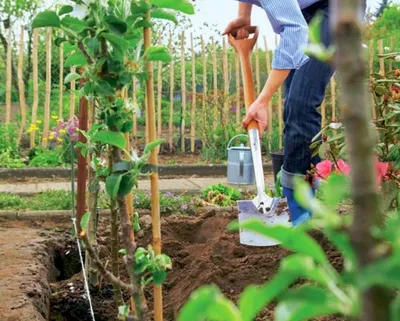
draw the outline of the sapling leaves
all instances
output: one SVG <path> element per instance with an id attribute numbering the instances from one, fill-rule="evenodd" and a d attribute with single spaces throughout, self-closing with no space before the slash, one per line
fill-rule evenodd
<path id="1" fill-rule="evenodd" d="M 150 61 L 155 61 L 170 62 L 171 60 L 171 56 L 170 56 L 168 48 L 164 46 L 152 46 L 145 51 L 144 56 L 143 56 L 145 60 Z"/>
<path id="2" fill-rule="evenodd" d="M 390 309 L 390 321 L 398 321 L 400 314 L 400 294 L 397 294 L 396 298 L 391 302 Z"/>
<path id="3" fill-rule="evenodd" d="M 59 16 L 70 13 L 73 11 L 73 7 L 69 5 L 65 5 L 61 7 L 58 13 Z"/>
<path id="4" fill-rule="evenodd" d="M 178 11 L 188 14 L 194 14 L 194 8 L 190 1 L 186 0 L 150 0 L 151 4 L 160 8 L 172 9 Z"/>
<path id="5" fill-rule="evenodd" d="M 175 13 L 170 11 L 165 10 L 158 8 L 156 9 L 151 11 L 151 16 L 152 18 L 163 19 L 171 21 L 175 23 L 176 25 L 178 22 Z"/>
<path id="6" fill-rule="evenodd" d="M 124 150 L 126 143 L 124 136 L 120 133 L 107 130 L 102 130 L 104 131 L 99 131 L 94 134 L 93 138 L 93 142 L 100 142 L 104 144 L 108 144 Z"/>
<path id="7" fill-rule="evenodd" d="M 118 195 L 124 196 L 124 197 L 128 195 L 131 191 L 132 189 L 135 185 L 135 181 L 134 177 L 130 174 L 126 174 L 122 176 L 118 192 Z"/>
<path id="8" fill-rule="evenodd" d="M 76 73 L 70 73 L 65 77 L 64 82 L 64 84 L 66 84 L 72 81 L 78 80 L 82 78 L 82 76 Z"/>
<path id="9" fill-rule="evenodd" d="M 36 15 L 32 23 L 32 27 L 33 29 L 37 28 L 48 27 L 54 27 L 58 28 L 62 25 L 60 25 L 60 20 L 56 12 L 52 11 L 48 10 L 50 11 L 45 11 L 40 13 Z"/>
<path id="10" fill-rule="evenodd" d="M 118 320 L 126 320 L 129 315 L 130 311 L 130 309 L 129 305 L 125 305 L 123 306 L 119 306 L 118 309 Z"/>
<path id="11" fill-rule="evenodd" d="M 399 272 L 400 268 L 400 263 L 399 254 L 398 254 L 387 258 L 375 261 L 360 271 L 357 275 L 357 283 L 360 289 L 365 289 L 375 285 L 382 286 L 389 288 L 393 288 L 400 289 L 400 276 Z"/>
<path id="12" fill-rule="evenodd" d="M 323 250 L 315 240 L 302 229 L 291 229 L 293 227 L 277 225 L 268 225 L 257 219 L 249 219 L 239 224 L 237 223 L 230 223 L 227 227 L 231 230 L 237 230 L 239 227 L 243 229 L 255 232 L 278 241 L 280 242 L 282 246 L 290 250 L 310 256 L 320 263 L 325 264 L 328 262 Z"/>
<path id="13" fill-rule="evenodd" d="M 65 60 L 64 67 L 70 67 L 74 66 L 77 67 L 85 65 L 88 63 L 84 55 L 81 51 L 77 51 L 73 53 Z"/>
<path id="14" fill-rule="evenodd" d="M 282 297 L 279 302 L 275 311 L 275 321 L 298 321 L 309 320 L 313 318 L 340 313 L 345 309 L 343 306 L 343 302 L 339 301 L 335 296 L 328 292 L 323 288 L 311 285 L 304 285 L 299 288 L 292 290 Z"/>
<path id="15" fill-rule="evenodd" d="M 118 174 L 114 174 L 112 175 L 107 177 L 106 180 L 106 186 L 105 184 L 106 190 L 111 199 L 115 199 L 117 196 L 120 186 L 121 181 L 122 179 L 122 175 Z"/>
<path id="16" fill-rule="evenodd" d="M 324 204 L 329 207 L 333 209 L 344 200 L 350 196 L 350 184 L 349 179 L 347 176 L 340 174 L 332 173 L 322 185 L 321 183 L 321 190 L 323 191 L 324 199 Z"/>
<path id="17" fill-rule="evenodd" d="M 71 31 L 77 34 L 79 34 L 90 27 L 88 25 L 84 20 L 79 19 L 75 17 L 67 16 L 65 16 L 61 21 L 61 25 L 63 28 L 63 29 Z"/>
<path id="18" fill-rule="evenodd" d="M 188 301 L 181 310 L 178 315 L 177 321 L 202 321 L 206 320 L 221 321 L 242 321 L 240 313 L 236 306 L 229 300 L 225 298 L 219 289 L 214 284 L 209 286 L 203 286 L 192 293 Z"/>
<path id="19" fill-rule="evenodd" d="M 87 232 L 87 229 L 90 217 L 90 212 L 86 212 L 81 219 L 80 224 L 81 225 L 81 229 L 86 232 Z"/>
<path id="20" fill-rule="evenodd" d="M 157 139 L 147 144 L 146 145 L 144 149 L 144 154 L 148 154 L 153 150 L 155 149 L 164 142 L 164 139 Z"/>

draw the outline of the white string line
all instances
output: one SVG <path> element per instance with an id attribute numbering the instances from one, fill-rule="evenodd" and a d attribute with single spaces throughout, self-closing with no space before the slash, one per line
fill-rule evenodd
<path id="1" fill-rule="evenodd" d="M 88 283 L 82 255 L 81 251 L 81 247 L 80 242 L 78 235 L 76 237 L 78 248 L 80 260 L 81 263 L 84 280 L 84 284 L 88 300 L 89 304 L 89 307 L 91 315 L 93 321 L 95 321 L 95 318 L 92 304 L 91 299 Z M 78 230 L 76 224 L 76 218 L 72 218 L 72 219 L 76 233 L 77 233 Z"/>

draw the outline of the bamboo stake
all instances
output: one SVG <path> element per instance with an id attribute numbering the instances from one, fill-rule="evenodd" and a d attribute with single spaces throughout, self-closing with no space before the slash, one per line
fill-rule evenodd
<path id="1" fill-rule="evenodd" d="M 268 104 L 268 135 L 270 146 L 269 146 L 271 151 L 272 146 L 271 141 L 273 130 L 272 126 L 273 114 L 272 99 L 271 99 Z M 267 43 L 266 36 L 264 36 L 264 45 L 266 53 L 266 60 L 267 72 L 269 76 L 271 69 L 271 59 Z"/>
<path id="2" fill-rule="evenodd" d="M 203 119 L 206 121 L 207 118 L 205 112 L 206 114 L 206 109 L 207 89 L 207 66 L 206 53 L 204 41 L 203 37 L 201 35 L 202 60 L 203 66 L 203 92 L 202 107 Z M 202 141 L 204 147 L 205 143 L 204 139 L 203 138 Z"/>
<path id="3" fill-rule="evenodd" d="M 158 64 L 158 75 L 157 73 L 158 79 L 158 83 L 157 102 L 157 135 L 160 139 L 162 132 L 162 63 L 161 60 Z M 161 45 L 162 44 L 161 39 L 161 34 L 159 34 L 159 45 Z"/>
<path id="4" fill-rule="evenodd" d="M 133 135 L 135 142 L 137 139 L 137 100 L 137 92 L 136 94 L 137 89 L 136 86 L 137 86 L 135 77 L 133 77 L 132 80 L 132 98 L 135 109 L 133 116 Z"/>
<path id="5" fill-rule="evenodd" d="M 145 125 L 145 141 L 147 145 L 149 142 L 149 132 L 148 117 L 147 119 L 148 115 L 148 101 L 149 100 L 145 99 L 145 110 L 146 116 L 145 120 L 146 118 Z"/>
<path id="6" fill-rule="evenodd" d="M 196 72 L 195 55 L 193 39 L 193 35 L 191 32 L 191 42 L 192 62 L 192 99 L 191 120 L 191 152 L 194 153 L 195 149 L 195 125 L 196 105 Z"/>
<path id="7" fill-rule="evenodd" d="M 240 125 L 241 106 L 240 105 L 240 72 L 239 57 L 237 53 L 235 51 L 235 68 L 236 88 L 236 124 L 239 125 Z"/>
<path id="8" fill-rule="evenodd" d="M 217 72 L 217 63 L 216 46 L 215 41 L 213 37 L 211 37 L 212 43 L 212 51 L 213 69 L 213 90 L 214 104 L 217 104 L 217 100 L 218 98 L 217 93 L 218 89 Z"/>
<path id="9" fill-rule="evenodd" d="M 374 80 L 373 79 L 372 75 L 373 73 L 373 63 L 374 41 L 372 38 L 369 43 L 369 63 L 370 81 Z M 372 108 L 372 114 L 373 120 L 376 120 L 377 118 L 376 110 L 375 105 L 374 103 L 371 104 Z M 370 93 L 371 99 L 373 102 L 373 95 L 374 94 Z"/>
<path id="10" fill-rule="evenodd" d="M 258 42 L 257 42 L 255 47 L 256 51 L 255 59 L 256 69 L 256 83 L 257 89 L 256 89 L 257 94 L 259 94 L 261 90 L 260 79 L 260 66 L 259 55 L 259 51 Z"/>
<path id="11" fill-rule="evenodd" d="M 153 240 L 153 247 L 156 255 L 161 254 L 161 235 L 160 212 L 159 196 L 158 173 L 155 172 L 150 175 L 151 182 L 152 204 L 151 208 L 152 216 Z M 148 101 L 148 112 L 149 134 L 149 139 L 153 142 L 156 138 L 156 134 L 154 110 L 154 103 L 153 68 L 151 62 L 146 62 L 146 69 L 148 73 L 148 78 L 146 82 L 146 97 Z M 163 310 L 162 291 L 162 287 L 154 285 L 154 321 L 163 321 Z M 145 27 L 144 30 L 144 48 L 145 50 L 151 46 L 151 28 Z M 150 164 L 156 167 L 158 166 L 158 160 L 156 151 L 152 150 L 150 157 Z M 146 15 L 146 20 L 150 23 L 150 11 L 148 11 Z M 145 1 L 149 4 L 149 0 Z M 184 70 L 184 65 L 182 67 Z"/>
<path id="12" fill-rule="evenodd" d="M 385 76 L 385 69 L 384 58 L 379 58 L 380 71 L 378 72 L 383 76 Z M 378 51 L 380 55 L 383 55 L 384 53 L 383 41 L 384 40 L 380 39 L 378 41 Z"/>
<path id="13" fill-rule="evenodd" d="M 321 127 L 324 127 L 325 126 L 326 118 L 326 100 L 324 99 L 321 104 L 321 116 L 322 120 L 321 121 Z"/>
<path id="14" fill-rule="evenodd" d="M 280 87 L 278 91 L 278 108 L 279 126 L 279 148 L 282 149 L 283 143 L 283 112 L 282 107 L 283 109 L 282 94 L 282 88 Z M 276 35 L 275 37 L 275 42 L 277 48 L 278 45 L 278 39 Z"/>
<path id="15" fill-rule="evenodd" d="M 336 121 L 336 97 L 335 80 L 333 76 L 332 76 L 330 80 L 331 99 L 332 115 L 332 121 Z"/>
<path id="16" fill-rule="evenodd" d="M 37 117 L 38 101 L 39 94 L 38 87 L 38 29 L 35 28 L 33 31 L 33 50 L 32 54 L 33 74 L 33 98 L 32 111 L 31 122 L 32 124 L 36 124 Z M 36 132 L 34 129 L 30 134 L 30 148 L 33 148 L 35 145 L 35 140 Z"/>
<path id="17" fill-rule="evenodd" d="M 6 79 L 6 113 L 5 122 L 7 126 L 10 123 L 11 119 L 11 98 L 12 76 L 12 29 L 11 27 L 9 28 L 8 41 L 7 54 Z"/>
<path id="18" fill-rule="evenodd" d="M 64 62 L 63 49 L 63 43 L 60 44 L 59 57 L 60 55 L 59 60 L 59 105 L 58 118 L 61 120 L 63 120 L 63 97 L 64 81 L 63 72 L 64 68 L 63 66 Z M 60 34 L 60 37 L 64 36 L 63 35 L 62 31 Z"/>
<path id="19" fill-rule="evenodd" d="M 390 38 L 389 49 L 390 47 L 390 52 L 393 52 L 394 50 L 394 40 L 392 35 Z M 389 70 L 388 69 L 389 72 L 393 70 L 393 60 L 391 59 L 389 59 L 389 64 L 388 68 Z"/>
<path id="20" fill-rule="evenodd" d="M 71 119 L 74 117 L 75 113 L 75 96 L 76 84 L 74 79 L 72 82 L 71 80 L 70 91 L 70 111 L 69 118 Z M 70 71 L 72 72 L 70 73 L 75 73 L 76 71 L 76 67 L 71 67 Z"/>
<path id="21" fill-rule="evenodd" d="M 222 55 L 223 59 L 223 69 L 224 89 L 224 104 L 223 109 L 224 107 L 223 115 L 223 119 L 226 124 L 229 120 L 228 121 L 229 109 L 228 99 L 229 91 L 229 87 L 228 66 L 228 61 L 225 36 L 222 41 L 223 47 Z"/>
<path id="22" fill-rule="evenodd" d="M 173 149 L 173 124 L 174 104 L 174 61 L 175 60 L 171 59 L 170 68 L 170 100 L 169 121 L 169 141 L 170 151 L 174 150 Z M 173 55 L 173 47 L 172 34 L 170 31 L 169 46 L 171 55 Z"/>
<path id="23" fill-rule="evenodd" d="M 52 29 L 48 27 L 47 31 L 46 44 L 46 90 L 45 94 L 44 115 L 44 120 L 42 140 L 42 147 L 47 149 L 48 143 L 49 132 L 50 118 L 50 107 L 51 85 L 51 58 L 52 42 L 51 44 L 52 38 Z"/>
<path id="24" fill-rule="evenodd" d="M 185 37 L 184 32 L 182 32 L 181 37 L 181 80 L 182 102 L 182 111 L 181 132 L 181 151 L 185 153 L 185 123 L 186 103 L 186 91 L 185 70 L 185 62 L 184 47 Z"/>
<path id="25" fill-rule="evenodd" d="M 26 108 L 25 93 L 25 89 L 23 77 L 23 71 L 24 49 L 24 27 L 22 24 L 20 27 L 20 41 L 19 45 L 18 68 L 18 83 L 20 103 L 21 122 L 17 140 L 17 145 L 19 145 L 21 141 L 23 134 L 25 130 L 26 122 Z"/>

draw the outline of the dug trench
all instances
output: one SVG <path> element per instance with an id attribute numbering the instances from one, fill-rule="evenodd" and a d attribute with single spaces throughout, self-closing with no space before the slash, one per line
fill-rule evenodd
<path id="1" fill-rule="evenodd" d="M 248 285 L 264 283 L 271 279 L 278 270 L 281 259 L 291 253 L 278 246 L 258 248 L 240 245 L 238 233 L 227 232 L 226 225 L 237 218 L 237 212 L 221 213 L 212 211 L 194 216 L 173 215 L 162 218 L 162 240 L 163 252 L 171 257 L 173 266 L 168 275 L 163 287 L 164 321 L 175 321 L 179 311 L 194 290 L 205 284 L 216 284 L 229 299 L 236 301 L 241 293 Z M 47 254 L 52 255 L 51 262 L 58 278 L 50 273 L 49 287 L 44 287 L 50 307 L 48 316 L 38 309 L 47 318 L 43 320 L 58 321 L 92 321 L 87 296 L 84 288 L 82 274 L 77 264 L 78 256 L 74 241 L 70 238 L 70 226 L 64 222 L 62 236 L 51 240 L 52 244 L 46 246 L 52 250 Z M 117 321 L 116 308 L 113 298 L 112 286 L 101 279 L 99 287 L 91 287 L 91 297 L 96 321 Z M 100 226 L 98 242 L 102 261 L 110 266 L 109 260 L 110 256 L 109 244 L 110 232 L 108 218 L 100 220 Z M 310 233 L 321 245 L 330 261 L 337 270 L 341 270 L 343 262 L 341 256 L 319 231 Z M 136 235 L 138 246 L 146 246 L 152 241 L 150 215 L 140 218 L 142 230 Z M 256 320 L 272 320 L 275 303 L 271 303 L 259 316 Z M 145 292 L 149 309 L 152 310 L 152 288 L 148 287 Z M 320 321 L 343 321 L 343 318 L 333 316 L 314 319 Z M 121 262 L 122 280 L 128 281 L 124 268 Z M 25 319 L 3 319 L 7 321 L 42 320 L 27 318 Z M 59 247 L 61 238 L 64 238 L 64 248 Z M 148 320 L 153 320 L 151 312 Z M 125 301 L 129 299 L 125 294 Z"/>

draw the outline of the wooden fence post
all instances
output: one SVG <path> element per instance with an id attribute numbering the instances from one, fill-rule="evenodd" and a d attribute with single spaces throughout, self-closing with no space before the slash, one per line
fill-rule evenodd
<path id="1" fill-rule="evenodd" d="M 195 55 L 193 39 L 193 34 L 191 34 L 191 42 L 192 62 L 192 98 L 191 119 L 191 152 L 194 153 L 195 149 L 195 132 L 196 128 L 195 127 L 196 107 L 196 72 Z"/>
<path id="2" fill-rule="evenodd" d="M 43 135 L 42 138 L 42 147 L 47 149 L 48 143 L 49 134 L 50 118 L 50 109 L 51 87 L 51 62 L 52 40 L 52 28 L 47 28 L 46 47 L 46 90 L 45 94 L 44 115 Z"/>
<path id="3" fill-rule="evenodd" d="M 12 84 L 12 29 L 10 25 L 9 29 L 8 38 L 7 56 L 6 77 L 6 111 L 5 122 L 7 126 L 10 123 L 11 119 L 11 104 L 12 90 L 11 92 Z"/>
<path id="4" fill-rule="evenodd" d="M 157 134 L 158 138 L 161 138 L 162 132 L 162 63 L 161 60 L 158 64 L 158 84 L 157 99 Z M 159 45 L 161 45 L 161 34 L 159 34 Z"/>
<path id="5" fill-rule="evenodd" d="M 174 150 L 173 149 L 173 124 L 174 104 L 174 61 L 172 57 L 170 65 L 170 105 L 169 114 L 170 112 L 169 119 L 169 141 L 170 151 Z M 169 44 L 171 54 L 173 57 L 173 48 L 172 33 L 170 33 Z"/>
<path id="6" fill-rule="evenodd" d="M 32 65 L 33 71 L 33 99 L 32 110 L 31 123 L 35 125 L 36 125 L 37 116 L 38 102 L 39 95 L 38 86 L 38 29 L 35 28 L 33 31 L 33 44 L 32 61 L 33 67 Z M 30 148 L 33 148 L 35 146 L 35 142 L 36 132 L 34 129 L 30 134 Z"/>
<path id="7" fill-rule="evenodd" d="M 185 70 L 185 53 L 184 49 L 185 39 L 184 30 L 181 35 L 181 81 L 182 103 L 182 111 L 181 132 L 181 151 L 184 152 L 185 150 L 185 125 L 186 103 L 186 91 Z"/>
<path id="8" fill-rule="evenodd" d="M 64 82 L 64 75 L 63 77 L 64 66 L 63 43 L 60 44 L 59 55 L 59 103 L 58 118 L 63 121 L 63 102 Z M 62 37 L 64 33 L 60 32 L 60 37 Z"/>
<path id="9" fill-rule="evenodd" d="M 336 95 L 335 80 L 333 75 L 330 80 L 331 99 L 332 115 L 332 121 L 336 121 Z"/>
<path id="10" fill-rule="evenodd" d="M 25 92 L 25 88 L 23 76 L 24 51 L 24 27 L 22 24 L 20 27 L 20 40 L 19 45 L 18 68 L 18 83 L 20 103 L 21 122 L 17 140 L 17 145 L 21 144 L 20 143 L 25 130 L 26 122 L 26 109 Z"/>

